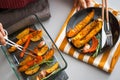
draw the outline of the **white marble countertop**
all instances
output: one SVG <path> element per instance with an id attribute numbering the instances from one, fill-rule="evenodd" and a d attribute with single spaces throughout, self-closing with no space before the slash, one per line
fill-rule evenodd
<path id="1" fill-rule="evenodd" d="M 69 79 L 67 80 L 119 80 L 120 78 L 119 74 L 120 74 L 119 68 L 120 66 L 120 58 L 118 61 L 112 73 L 111 74 L 107 74 L 107 73 L 96 68 L 83 62 L 77 60 L 65 54 L 62 54 L 66 61 L 67 61 L 68 65 L 66 69 L 65 70 L 69 77 Z M 69 13 L 71 9 L 73 4 L 73 0 L 49 0 L 50 6 L 51 18 L 43 23 L 43 24 L 54 41 L 56 37 L 57 37 L 58 33 L 60 30 Z M 0 50 L 0 80 L 17 80 L 16 75 L 15 77 L 14 73 L 10 67 L 10 66 L 7 61 L 3 54 L 2 55 Z M 108 5 L 114 9 L 120 10 L 120 1 L 116 0 L 109 0 Z M 101 0 L 96 0 L 96 1 L 101 3 Z"/>

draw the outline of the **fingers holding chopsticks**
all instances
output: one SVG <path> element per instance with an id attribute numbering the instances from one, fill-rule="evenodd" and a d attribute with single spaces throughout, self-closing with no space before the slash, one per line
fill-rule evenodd
<path id="1" fill-rule="evenodd" d="M 3 26 L 0 22 L 0 42 L 2 45 L 6 45 L 6 42 L 4 38 L 5 34 L 3 27 Z"/>
<path id="2" fill-rule="evenodd" d="M 90 2 L 91 4 L 92 0 L 74 0 L 74 6 L 77 7 L 78 12 L 80 9 L 84 9 L 85 8 L 90 7 Z"/>

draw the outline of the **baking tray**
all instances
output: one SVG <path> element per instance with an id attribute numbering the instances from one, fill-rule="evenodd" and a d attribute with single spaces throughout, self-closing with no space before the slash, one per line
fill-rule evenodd
<path id="1" fill-rule="evenodd" d="M 16 30 L 13 31 L 15 32 L 10 33 L 10 35 L 8 35 L 9 39 L 13 40 L 11 41 L 16 41 L 17 39 L 16 40 L 16 35 L 17 35 L 26 28 L 31 27 L 29 28 L 37 29 L 35 30 L 41 29 L 43 33 L 42 36 L 42 40 L 44 40 L 50 49 L 51 47 L 54 48 L 54 55 L 52 59 L 52 63 L 49 64 L 49 66 L 51 66 L 56 62 L 60 63 L 59 64 L 59 69 L 56 70 L 52 73 L 48 75 L 44 78 L 41 80 L 49 80 L 51 77 L 54 78 L 54 76 L 58 74 L 60 72 L 64 70 L 67 66 L 67 64 L 65 60 L 61 54 L 61 53 L 50 36 L 42 24 L 39 18 L 35 15 L 34 16 L 34 22 L 36 23 L 32 24 L 27 24 Z M 40 70 L 36 73 L 32 75 L 27 75 L 23 73 L 18 71 L 18 68 L 19 64 L 23 59 L 24 58 L 20 58 L 19 55 L 20 51 L 18 50 L 12 53 L 10 53 L 9 54 L 8 49 L 10 46 L 6 46 L 5 48 L 5 46 L 1 46 L 1 48 L 9 63 L 11 67 L 15 73 L 16 77 L 17 75 L 18 80 L 35 80 L 36 76 L 39 75 L 40 71 L 47 67 L 48 67 L 48 66 L 44 64 L 44 65 L 41 66 Z M 31 42 L 29 48 L 32 49 L 34 49 L 32 48 L 40 42 L 38 41 L 34 43 Z M 7 32 L 9 33 L 9 31 Z"/>

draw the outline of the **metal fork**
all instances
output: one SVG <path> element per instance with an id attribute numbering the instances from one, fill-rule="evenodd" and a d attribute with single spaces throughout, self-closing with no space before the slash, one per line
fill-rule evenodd
<path id="1" fill-rule="evenodd" d="M 102 0 L 102 14 L 103 26 L 102 31 L 103 35 L 102 33 L 102 39 L 104 35 L 105 36 L 106 36 L 106 39 L 104 40 L 103 38 L 102 40 L 104 44 L 102 44 L 102 47 L 106 45 L 107 46 L 112 47 L 113 45 L 113 41 L 112 34 L 109 23 L 109 19 L 108 8 L 108 0 Z M 104 12 L 105 10 L 106 18 L 106 29 L 104 29 L 105 25 L 104 27 Z M 105 37 L 104 37 L 104 38 L 105 38 Z"/>

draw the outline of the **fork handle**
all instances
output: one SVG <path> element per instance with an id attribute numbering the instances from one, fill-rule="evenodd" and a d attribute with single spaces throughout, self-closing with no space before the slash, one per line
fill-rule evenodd
<path id="1" fill-rule="evenodd" d="M 102 0 L 102 19 L 104 22 L 104 12 L 105 4 L 104 0 Z"/>
<path id="2" fill-rule="evenodd" d="M 107 26 L 107 30 L 110 31 L 109 19 L 109 15 L 108 6 L 108 0 L 105 0 L 105 2 L 106 8 L 105 6 L 106 10 L 106 18 Z"/>
<path id="3" fill-rule="evenodd" d="M 109 18 L 108 9 L 108 0 L 105 0 L 106 10 L 106 21 L 109 22 Z"/>

